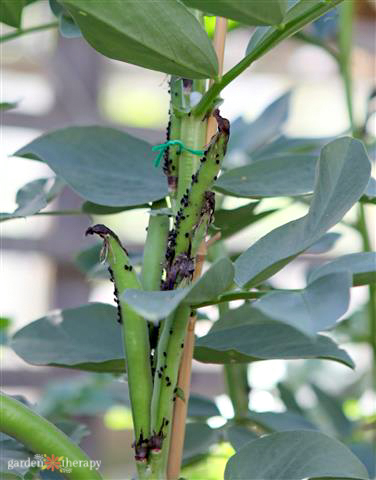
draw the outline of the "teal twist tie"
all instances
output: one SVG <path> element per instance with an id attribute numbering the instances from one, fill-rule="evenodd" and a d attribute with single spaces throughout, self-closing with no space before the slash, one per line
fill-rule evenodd
<path id="1" fill-rule="evenodd" d="M 184 143 L 179 140 L 170 140 L 165 143 L 153 146 L 151 151 L 159 151 L 158 155 L 154 161 L 154 165 L 155 167 L 159 167 L 161 159 L 163 155 L 165 150 L 170 146 L 173 145 L 177 145 L 181 148 L 179 148 L 179 153 L 183 150 L 185 150 L 195 155 L 202 156 L 205 152 L 205 150 L 195 150 L 185 146 Z"/>

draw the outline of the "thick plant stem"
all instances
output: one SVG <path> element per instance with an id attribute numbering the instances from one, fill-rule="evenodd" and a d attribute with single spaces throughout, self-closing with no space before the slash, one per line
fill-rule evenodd
<path id="1" fill-rule="evenodd" d="M 153 479 L 165 479 L 167 466 L 169 447 L 170 433 L 172 418 L 174 401 L 178 393 L 176 389 L 180 362 L 183 353 L 184 343 L 190 311 L 190 307 L 185 305 L 180 305 L 174 313 L 165 322 L 158 346 L 158 359 L 154 383 L 151 414 L 151 424 L 153 436 L 154 448 L 152 445 L 150 465 Z"/>
<path id="2" fill-rule="evenodd" d="M 88 465 L 94 465 L 86 454 L 71 440 L 53 424 L 33 411 L 17 400 L 1 393 L 0 398 L 1 424 L 1 432 L 11 436 L 24 445 L 29 449 L 36 454 L 45 454 L 49 456 L 63 457 L 71 462 L 80 462 L 81 466 L 72 467 L 72 471 L 64 473 L 65 478 L 75 480 L 102 480 L 101 475 L 93 468 L 91 471 Z"/>
<path id="3" fill-rule="evenodd" d="M 169 229 L 169 219 L 167 215 L 163 214 L 153 214 L 154 211 L 168 207 L 165 199 L 153 203 L 147 229 L 147 236 L 144 248 L 143 259 L 143 264 L 141 276 L 141 282 L 144 290 L 159 290 L 161 282 L 162 273 Z"/>
<path id="4" fill-rule="evenodd" d="M 135 437 L 135 457 L 140 475 L 147 461 L 150 430 L 150 410 L 152 390 L 152 383 L 150 357 L 149 335 L 146 321 L 130 308 L 127 303 L 120 300 L 121 294 L 128 288 L 140 289 L 141 285 L 131 264 L 127 253 L 117 236 L 109 229 L 103 225 L 95 225 L 87 230 L 86 234 L 97 234 L 103 238 L 110 274 L 115 286 L 115 298 L 118 302 L 120 318 L 123 328 L 123 337 L 129 390 L 131 403 Z"/>

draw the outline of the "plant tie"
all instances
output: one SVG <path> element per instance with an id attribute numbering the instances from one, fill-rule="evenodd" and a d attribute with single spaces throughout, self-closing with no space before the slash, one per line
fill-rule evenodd
<path id="1" fill-rule="evenodd" d="M 170 140 L 165 143 L 156 145 L 152 147 L 152 151 L 159 151 L 159 152 L 154 162 L 154 166 L 157 167 L 160 165 L 160 162 L 165 150 L 170 146 L 173 145 L 178 145 L 179 147 L 179 153 L 183 150 L 185 150 L 195 155 L 202 156 L 205 152 L 205 150 L 195 150 L 185 146 L 183 142 L 179 140 Z"/>

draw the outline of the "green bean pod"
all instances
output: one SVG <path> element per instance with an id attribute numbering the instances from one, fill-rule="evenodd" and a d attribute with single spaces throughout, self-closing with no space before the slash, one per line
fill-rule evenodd
<path id="1" fill-rule="evenodd" d="M 103 238 L 111 277 L 115 285 L 115 297 L 118 303 L 120 318 L 123 328 L 123 336 L 129 391 L 131 403 L 135 437 L 135 455 L 136 461 L 147 462 L 148 456 L 148 444 L 150 432 L 150 410 L 152 390 L 152 381 L 150 359 L 150 349 L 147 322 L 135 312 L 124 302 L 118 299 L 127 288 L 141 289 L 140 283 L 127 254 L 118 237 L 109 229 L 103 225 L 95 225 L 87 230 L 86 234 L 97 234 Z"/>
<path id="2" fill-rule="evenodd" d="M 22 403 L 13 398 L 1 393 L 0 398 L 1 428 L 1 432 L 11 436 L 24 445 L 35 454 L 44 454 L 50 457 L 54 455 L 57 457 L 63 457 L 69 461 L 72 468 L 70 472 L 64 472 L 64 477 L 73 480 L 101 480 L 102 478 L 98 471 L 94 468 L 90 469 L 89 466 L 94 464 L 81 448 L 54 425 L 46 419 L 42 417 Z"/>

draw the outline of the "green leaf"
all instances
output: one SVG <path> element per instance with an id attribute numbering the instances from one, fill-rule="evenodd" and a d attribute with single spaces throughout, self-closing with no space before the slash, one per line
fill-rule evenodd
<path id="1" fill-rule="evenodd" d="M 225 480 L 237 480 L 241 479 L 254 480 L 267 479 L 290 480 L 300 480 L 304 478 L 319 477 L 363 479 L 367 479 L 368 475 L 363 465 L 347 447 L 339 442 L 319 432 L 303 431 L 293 431 L 271 434 L 250 442 L 241 449 L 231 458 L 227 464 L 224 476 Z"/>
<path id="2" fill-rule="evenodd" d="M 214 188 L 224 194 L 240 197 L 250 198 L 284 196 L 296 196 L 310 194 L 313 190 L 317 157 L 312 155 L 299 155 L 281 155 L 253 163 L 249 165 L 233 169 L 222 174 L 217 181 Z"/>
<path id="3" fill-rule="evenodd" d="M 240 286 L 255 286 L 274 274 L 300 253 L 308 248 L 320 238 L 325 232 L 342 219 L 343 216 L 361 196 L 368 182 L 370 173 L 370 163 L 362 143 L 350 138 L 341 138 L 330 143 L 322 149 L 317 171 L 317 175 L 314 193 L 307 215 L 277 228 L 258 240 L 235 261 L 235 281 Z M 355 170 L 353 166 L 356 160 L 357 166 Z"/>
<path id="4" fill-rule="evenodd" d="M 97 204 L 114 207 L 133 206 L 160 199 L 167 195 L 167 184 L 162 171 L 153 167 L 153 153 L 149 144 L 123 132 L 110 128 L 94 127 L 73 127 L 59 130 L 49 133 L 38 138 L 15 153 L 15 155 L 44 161 L 83 198 Z"/>
<path id="5" fill-rule="evenodd" d="M 120 298 L 129 304 L 138 314 L 151 321 L 157 321 L 166 317 L 174 311 L 178 306 L 182 302 L 193 305 L 213 299 L 230 287 L 233 281 L 234 270 L 232 262 L 227 258 L 222 258 L 215 262 L 211 267 L 199 280 L 188 287 L 167 291 L 145 291 L 133 289 L 127 289 L 125 293 Z"/>
<path id="6" fill-rule="evenodd" d="M 209 448 L 218 441 L 218 437 L 217 432 L 204 423 L 188 423 L 186 426 L 185 432 L 183 456 L 183 464 L 186 464 L 192 461 L 195 457 L 199 457 L 209 452 Z"/>
<path id="7" fill-rule="evenodd" d="M 10 318 L 1 316 L 3 317 L 0 317 L 0 346 L 8 343 L 8 330 L 12 323 L 12 321 Z"/>
<path id="8" fill-rule="evenodd" d="M 21 18 L 23 9 L 26 4 L 25 0 L 2 0 L 0 3 L 0 21 L 6 24 L 16 28 L 20 28 L 21 24 Z"/>
<path id="9" fill-rule="evenodd" d="M 346 270 L 352 274 L 353 285 L 356 286 L 374 283 L 376 283 L 376 252 L 364 252 L 362 253 L 358 253 L 345 255 L 312 270 L 309 274 L 308 281 L 312 282 L 326 275 L 336 272 Z"/>
<path id="10" fill-rule="evenodd" d="M 0 104 L 0 111 L 5 112 L 5 111 L 13 109 L 17 107 L 18 106 L 18 102 L 3 102 L 1 103 Z"/>
<path id="11" fill-rule="evenodd" d="M 156 2 L 146 2 L 135 0 L 127 0 L 126 4 L 121 0 L 112 0 L 110 9 L 106 2 L 98 2 L 83 0 L 62 0 L 61 2 L 73 17 L 84 37 L 90 44 L 94 48 L 107 57 L 155 70 L 188 78 L 214 78 L 218 72 L 218 66 L 216 54 L 206 33 L 198 21 L 186 7 L 176 0 L 160 0 Z"/>
<path id="12" fill-rule="evenodd" d="M 277 291 L 269 293 L 265 295 L 253 304 L 254 308 L 258 309 L 267 316 L 273 319 L 287 324 L 295 328 L 304 334 L 310 336 L 315 336 L 317 332 L 329 329 L 333 327 L 338 319 L 347 311 L 350 299 L 351 275 L 343 270 L 335 273 L 330 273 L 313 281 L 304 289 L 296 291 Z"/>
<path id="13" fill-rule="evenodd" d="M 243 446 L 253 440 L 257 439 L 259 436 L 253 431 L 245 427 L 233 425 L 225 429 L 227 439 L 231 444 L 236 451 L 240 450 Z"/>
<path id="14" fill-rule="evenodd" d="M 222 364 L 231 363 L 247 363 L 252 361 L 274 359 L 323 358 L 337 361 L 351 367 L 355 366 L 348 354 L 337 346 L 331 339 L 326 336 L 318 335 L 314 338 L 309 338 L 288 325 L 278 323 L 267 317 L 257 310 L 246 304 L 241 307 L 228 313 L 215 322 L 208 334 L 197 339 L 195 350 L 195 359 L 201 362 Z"/>
<path id="15" fill-rule="evenodd" d="M 198 9 L 213 15 L 220 16 L 232 19 L 248 25 L 275 25 L 281 23 L 287 6 L 287 0 L 269 0 L 265 2 L 258 0 L 183 0 L 186 5 L 192 8 Z"/>
<path id="16" fill-rule="evenodd" d="M 189 398 L 188 405 L 188 416 L 196 418 L 209 418 L 215 416 L 221 416 L 220 412 L 215 402 L 211 399 L 198 394 L 191 394 Z"/>
<path id="17" fill-rule="evenodd" d="M 350 421 L 345 415 L 342 408 L 342 402 L 337 398 L 331 395 L 324 391 L 316 385 L 312 384 L 310 385 L 314 392 L 316 396 L 319 403 L 319 407 L 324 413 L 326 419 L 329 424 L 333 426 L 335 434 L 340 437 L 346 437 L 350 435 L 355 426 L 355 422 Z"/>
<path id="18" fill-rule="evenodd" d="M 268 432 L 280 431 L 303 430 L 318 430 L 317 426 L 308 420 L 302 415 L 295 412 L 286 411 L 284 412 L 257 412 L 249 411 L 247 418 Z"/>
<path id="19" fill-rule="evenodd" d="M 230 210 L 222 209 L 215 211 L 214 226 L 221 231 L 221 239 L 223 240 L 229 237 L 250 225 L 275 212 L 277 209 L 271 209 L 255 214 L 254 209 L 258 206 L 258 202 L 252 203 Z"/>
<path id="20" fill-rule="evenodd" d="M 321 1 L 315 2 L 311 0 L 300 0 L 292 3 L 284 18 L 283 25 L 278 27 L 258 27 L 252 36 L 246 51 L 246 57 L 253 61 L 259 58 L 285 39 L 295 34 L 306 25 L 312 22 L 343 1 L 337 0 Z"/>
<path id="21" fill-rule="evenodd" d="M 53 182 L 51 178 L 43 178 L 31 181 L 25 185 L 17 192 L 16 197 L 17 209 L 12 213 L 0 213 L 0 222 L 3 221 L 15 218 L 19 218 L 31 216 L 43 209 L 61 192 L 65 185 L 64 181 L 57 177 L 53 178 Z"/>
<path id="22" fill-rule="evenodd" d="M 24 327 L 15 334 L 10 343 L 11 348 L 25 361 L 34 365 L 53 366 L 65 367 L 91 371 L 106 372 L 124 372 L 124 358 L 120 327 L 116 320 L 116 308 L 109 305 L 97 303 L 93 303 L 76 308 L 56 311 L 31 323 Z"/>

